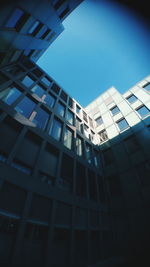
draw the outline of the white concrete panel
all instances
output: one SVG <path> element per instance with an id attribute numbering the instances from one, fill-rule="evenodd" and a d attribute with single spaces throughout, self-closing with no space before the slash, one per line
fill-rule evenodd
<path id="1" fill-rule="evenodd" d="M 107 127 L 113 124 L 113 120 L 109 113 L 104 113 L 106 114 L 103 114 L 102 118 L 104 122 L 105 127 Z"/>
<path id="2" fill-rule="evenodd" d="M 125 100 L 123 101 L 119 103 L 118 102 L 118 106 L 121 111 L 123 115 L 124 116 L 125 116 L 129 113 L 132 112 L 132 108 L 130 107 L 130 103 L 129 105 Z"/>
<path id="3" fill-rule="evenodd" d="M 135 112 L 131 112 L 133 113 L 128 114 L 125 118 L 130 126 L 134 126 L 135 125 L 141 121 L 137 114 Z"/>
<path id="4" fill-rule="evenodd" d="M 117 136 L 118 136 L 119 133 L 117 128 L 116 125 L 113 125 L 107 128 L 107 130 L 108 138 L 111 139 Z"/>

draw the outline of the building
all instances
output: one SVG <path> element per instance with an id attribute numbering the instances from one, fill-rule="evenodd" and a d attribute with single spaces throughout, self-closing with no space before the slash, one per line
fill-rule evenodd
<path id="1" fill-rule="evenodd" d="M 2 6 L 2 11 L 0 18 L 1 31 L 0 56 L 1 65 L 0 70 L 0 238 L 0 262 L 2 266 L 21 267 L 30 267 L 34 265 L 41 267 L 55 266 L 72 267 L 78 266 L 87 267 L 99 262 L 106 267 L 106 263 L 124 266 L 137 266 L 149 262 L 148 254 L 149 230 L 150 218 L 149 214 L 150 198 L 150 155 L 149 151 L 150 147 L 150 75 L 122 95 L 113 87 L 100 96 L 84 108 L 74 99 L 51 77 L 46 73 L 35 63 L 47 48 L 63 30 L 62 20 L 82 1 L 54 1 L 26 1 L 21 0 L 13 3 L 8 0 Z"/>
<path id="2" fill-rule="evenodd" d="M 30 1 L 22 0 L 14 1 L 6 0 L 4 1 L 2 0 L 0 4 L 1 8 L 0 25 L 0 64 L 6 64 L 14 61 L 18 59 L 24 55 L 36 62 L 49 46 L 59 35 L 64 30 L 63 21 L 83 0 L 34 0 Z"/>
<path id="3" fill-rule="evenodd" d="M 117 249 L 124 257 L 128 259 L 130 266 L 140 266 L 148 261 L 148 244 L 150 236 L 149 227 L 150 217 L 149 213 L 150 197 L 150 152 L 149 154 L 150 145 L 150 75 L 143 80 L 139 82 L 125 93 L 122 95 L 113 87 L 106 91 L 86 107 L 86 112 L 96 121 L 96 132 L 99 136 L 99 147 L 104 160 L 104 171 L 105 181 L 108 193 L 110 196 L 111 206 L 111 210 L 113 214 L 113 220 L 115 240 L 114 242 L 116 246 L 119 245 Z"/>
<path id="4" fill-rule="evenodd" d="M 80 105 L 73 99 L 49 76 L 34 63 L 26 59 L 1 68 L 1 81 L 0 104 L 1 108 L 0 145 L 0 172 L 1 190 L 0 199 L 1 221 L 1 232 L 2 236 L 0 248 L 0 256 L 2 264 L 15 264 L 12 266 L 33 266 L 60 266 L 74 266 L 79 265 L 86 266 L 108 256 L 108 245 L 104 243 L 106 238 L 112 240 L 112 229 L 110 205 L 105 190 L 102 159 L 97 144 L 97 137 L 94 126 L 94 122 Z"/>

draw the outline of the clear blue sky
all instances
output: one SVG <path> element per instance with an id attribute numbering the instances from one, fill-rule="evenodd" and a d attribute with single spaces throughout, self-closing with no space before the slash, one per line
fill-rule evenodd
<path id="1" fill-rule="evenodd" d="M 112 1 L 102 0 L 86 0 L 69 15 L 67 19 L 63 22 L 65 29 L 61 34 L 48 49 L 37 63 L 53 78 L 57 81 L 57 83 L 83 106 L 87 105 L 102 93 L 110 87 L 115 86 L 122 94 L 136 83 L 145 77 L 150 74 L 150 33 L 148 28 L 140 16 L 138 16 L 130 10 Z"/>

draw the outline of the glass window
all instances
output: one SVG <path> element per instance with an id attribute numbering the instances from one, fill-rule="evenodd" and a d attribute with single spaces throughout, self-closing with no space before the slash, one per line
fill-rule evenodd
<path id="1" fill-rule="evenodd" d="M 53 108 L 55 104 L 56 98 L 50 94 L 47 94 L 44 100 L 49 107 Z"/>
<path id="2" fill-rule="evenodd" d="M 51 90 L 52 90 L 57 94 L 59 94 L 60 88 L 57 84 L 53 83 L 53 86 L 52 84 Z"/>
<path id="3" fill-rule="evenodd" d="M 89 116 L 89 123 L 92 128 L 93 128 L 93 121 Z"/>
<path id="4" fill-rule="evenodd" d="M 88 126 L 84 124 L 83 127 L 84 131 L 84 135 L 88 138 L 89 138 L 89 130 Z"/>
<path id="5" fill-rule="evenodd" d="M 41 80 L 46 86 L 50 86 L 51 85 L 51 81 L 45 77 L 42 77 Z"/>
<path id="6" fill-rule="evenodd" d="M 68 5 L 60 15 L 59 18 L 62 19 L 66 16 L 67 12 L 68 14 L 70 10 L 69 7 Z"/>
<path id="7" fill-rule="evenodd" d="M 23 15 L 24 13 L 21 9 L 17 8 L 16 8 L 9 19 L 5 25 L 7 27 L 11 28 L 15 28 L 17 24 Z"/>
<path id="8" fill-rule="evenodd" d="M 145 106 L 143 104 L 143 106 L 135 110 L 140 114 L 138 115 L 142 116 L 140 117 L 143 118 L 148 115 L 150 114 L 150 113 L 149 109 Z"/>
<path id="9" fill-rule="evenodd" d="M 4 101 L 6 104 L 11 105 L 21 94 L 20 90 L 19 90 L 15 87 L 9 87 L 1 92 L 0 93 L 0 99 Z"/>
<path id="10" fill-rule="evenodd" d="M 71 97 L 70 99 L 69 97 L 69 107 L 73 109 L 74 109 L 74 102 Z"/>
<path id="11" fill-rule="evenodd" d="M 91 146 L 87 143 L 85 143 L 85 149 L 87 161 L 91 164 L 92 162 L 92 150 Z"/>
<path id="12" fill-rule="evenodd" d="M 21 81 L 25 86 L 29 87 L 35 82 L 30 76 L 26 75 Z"/>
<path id="13" fill-rule="evenodd" d="M 132 96 L 131 94 L 128 98 L 127 96 L 127 101 L 132 104 L 133 103 L 136 101 L 137 101 L 137 97 L 136 96 L 132 94 Z"/>
<path id="14" fill-rule="evenodd" d="M 95 120 L 97 124 L 98 127 L 100 125 L 103 124 L 103 121 L 101 116 L 96 119 Z"/>
<path id="15" fill-rule="evenodd" d="M 76 116 L 76 126 L 77 130 L 81 131 L 81 123 L 82 121 L 78 118 Z"/>
<path id="16" fill-rule="evenodd" d="M 63 117 L 64 117 L 65 111 L 65 106 L 59 102 L 57 106 L 57 114 L 58 114 Z"/>
<path id="17" fill-rule="evenodd" d="M 81 110 L 81 109 L 77 104 L 76 106 L 76 112 L 79 114 Z"/>
<path id="18" fill-rule="evenodd" d="M 15 110 L 23 115 L 28 118 L 29 118 L 29 117 L 34 109 L 36 105 L 30 98 L 26 97 L 24 97 L 18 104 L 15 108 Z"/>
<path id="19" fill-rule="evenodd" d="M 87 118 L 87 114 L 83 111 L 83 119 L 87 122 L 88 122 Z"/>
<path id="20" fill-rule="evenodd" d="M 49 134 L 58 141 L 60 141 L 62 132 L 62 124 L 59 120 L 55 119 L 54 119 L 51 126 Z"/>
<path id="21" fill-rule="evenodd" d="M 67 118 L 66 118 L 69 123 L 73 125 L 74 121 L 74 114 L 70 111 L 68 109 L 67 114 Z"/>
<path id="22" fill-rule="evenodd" d="M 150 83 L 147 83 L 144 87 L 144 89 L 148 91 L 149 93 L 150 91 Z"/>
<path id="23" fill-rule="evenodd" d="M 40 97 L 42 97 L 46 92 L 45 91 L 40 85 L 36 84 L 31 90 L 31 91 Z"/>
<path id="24" fill-rule="evenodd" d="M 37 111 L 37 112 L 33 120 L 33 121 L 37 126 L 38 127 L 43 129 L 43 130 L 45 129 L 49 119 L 49 115 L 46 111 L 41 108 Z"/>
<path id="25" fill-rule="evenodd" d="M 108 140 L 108 136 L 106 130 L 103 130 L 98 133 L 99 134 L 100 142 L 101 143 L 107 140 Z"/>
<path id="26" fill-rule="evenodd" d="M 80 137 L 76 137 L 76 152 L 78 156 L 82 156 L 83 153 L 82 140 Z"/>
<path id="27" fill-rule="evenodd" d="M 120 112 L 119 108 L 116 106 L 111 109 L 110 110 L 113 116 L 114 115 L 115 115 Z"/>
<path id="28" fill-rule="evenodd" d="M 28 32 L 28 33 L 33 35 L 36 34 L 38 27 L 39 29 L 40 22 L 36 20 L 32 26 L 30 28 Z"/>
<path id="29" fill-rule="evenodd" d="M 67 128 L 65 128 L 64 137 L 64 144 L 68 149 L 72 149 L 73 141 L 73 132 Z"/>
<path id="30" fill-rule="evenodd" d="M 129 126 L 126 120 L 124 119 L 123 119 L 119 121 L 118 120 L 117 124 L 120 130 L 121 131 L 122 131 L 129 127 Z"/>
<path id="31" fill-rule="evenodd" d="M 43 39 L 48 35 L 50 31 L 46 25 L 43 25 L 41 29 L 37 34 L 36 37 L 39 38 Z"/>
<path id="32" fill-rule="evenodd" d="M 54 7 L 56 10 L 60 8 L 60 6 L 66 1 L 64 0 L 58 0 L 54 5 Z"/>
<path id="33" fill-rule="evenodd" d="M 62 90 L 60 95 L 61 99 L 63 99 L 66 103 L 67 101 L 67 94 Z"/>

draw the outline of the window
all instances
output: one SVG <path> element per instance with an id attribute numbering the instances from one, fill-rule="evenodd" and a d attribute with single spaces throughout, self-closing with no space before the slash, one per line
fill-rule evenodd
<path id="1" fill-rule="evenodd" d="M 29 175 L 31 174 L 31 168 L 23 163 L 18 161 L 19 160 L 14 160 L 11 164 L 11 166 Z"/>
<path id="2" fill-rule="evenodd" d="M 87 114 L 83 111 L 83 119 L 87 122 L 88 122 L 87 118 Z"/>
<path id="3" fill-rule="evenodd" d="M 9 73 L 15 76 L 16 76 L 24 72 L 24 70 L 18 65 L 13 66 L 15 65 L 9 67 L 8 66 L 5 70 Z M 0 79 L 1 81 L 1 76 Z"/>
<path id="4" fill-rule="evenodd" d="M 129 126 L 129 125 L 126 120 L 127 119 L 123 119 L 119 121 L 118 120 L 117 124 L 120 130 L 121 131 L 122 131 L 128 128 Z"/>
<path id="5" fill-rule="evenodd" d="M 41 98 L 46 92 L 45 91 L 40 85 L 37 84 L 30 90 Z"/>
<path id="6" fill-rule="evenodd" d="M 41 80 L 46 86 L 50 86 L 52 81 L 51 81 L 47 78 L 46 77 L 42 77 Z"/>
<path id="7" fill-rule="evenodd" d="M 150 92 L 150 83 L 148 83 L 143 87 L 146 91 Z"/>
<path id="8" fill-rule="evenodd" d="M 61 99 L 65 101 L 66 103 L 67 101 L 67 94 L 62 90 L 60 95 Z"/>
<path id="9" fill-rule="evenodd" d="M 87 143 L 85 143 L 85 147 L 86 157 L 87 160 L 91 165 L 92 161 L 92 150 L 91 146 Z"/>
<path id="10" fill-rule="evenodd" d="M 37 19 L 32 26 L 30 28 L 28 32 L 28 34 L 30 34 L 34 36 L 39 32 L 42 27 L 42 25 Z"/>
<path id="11" fill-rule="evenodd" d="M 77 130 L 81 131 L 81 123 L 82 121 L 78 118 L 76 116 L 76 126 Z"/>
<path id="12" fill-rule="evenodd" d="M 70 97 L 69 99 L 69 107 L 73 109 L 74 107 L 74 102 Z"/>
<path id="13" fill-rule="evenodd" d="M 64 134 L 64 144 L 68 149 L 72 149 L 73 141 L 73 132 L 67 128 L 66 127 Z"/>
<path id="14" fill-rule="evenodd" d="M 69 123 L 73 125 L 74 121 L 74 114 L 70 111 L 68 109 L 67 114 L 67 118 L 66 118 Z"/>
<path id="15" fill-rule="evenodd" d="M 60 87 L 54 83 L 53 84 L 51 88 L 51 90 L 52 90 L 57 94 L 59 94 L 60 90 Z"/>
<path id="16" fill-rule="evenodd" d="M 43 129 L 43 130 L 45 129 L 48 122 L 49 116 L 49 115 L 46 111 L 41 108 L 37 111 L 37 112 L 33 120 L 33 121 L 37 126 L 38 127 Z"/>
<path id="17" fill-rule="evenodd" d="M 62 124 L 58 119 L 54 119 L 51 126 L 49 134 L 58 141 L 60 141 L 62 132 Z"/>
<path id="18" fill-rule="evenodd" d="M 56 98 L 50 94 L 47 94 L 44 100 L 49 107 L 53 108 L 55 104 Z"/>
<path id="19" fill-rule="evenodd" d="M 64 0 L 58 0 L 54 5 L 54 7 L 56 10 L 60 8 L 60 6 L 66 1 Z"/>
<path id="20" fill-rule="evenodd" d="M 131 94 L 128 98 L 127 96 L 127 101 L 132 104 L 133 103 L 136 101 L 137 101 L 137 97 L 136 96 L 132 94 L 132 96 Z"/>
<path id="21" fill-rule="evenodd" d="M 149 109 L 145 106 L 144 105 L 139 108 L 135 110 L 139 113 L 139 114 L 141 118 L 143 118 L 150 114 L 150 113 Z"/>
<path id="22" fill-rule="evenodd" d="M 68 14 L 70 10 L 69 7 L 66 7 L 62 13 L 60 14 L 59 18 L 62 19 L 66 16 L 67 12 Z"/>
<path id="23" fill-rule="evenodd" d="M 95 120 L 97 124 L 98 127 L 100 125 L 103 124 L 103 121 L 101 116 L 96 119 Z"/>
<path id="24" fill-rule="evenodd" d="M 120 112 L 119 108 L 116 106 L 110 109 L 110 110 L 113 116 Z"/>
<path id="25" fill-rule="evenodd" d="M 22 84 L 23 84 L 28 87 L 30 87 L 35 81 L 29 76 L 27 75 L 21 80 Z"/>
<path id="26" fill-rule="evenodd" d="M 124 139 L 125 146 L 128 153 L 132 153 L 136 152 L 139 148 L 139 146 L 135 137 L 136 136 L 131 135 L 133 136 L 129 136 L 128 138 Z"/>
<path id="27" fill-rule="evenodd" d="M 76 137 L 76 152 L 78 156 L 82 156 L 83 153 L 82 140 L 80 137 Z"/>
<path id="28" fill-rule="evenodd" d="M 93 128 L 93 122 L 91 118 L 89 116 L 89 123 L 92 128 Z"/>
<path id="29" fill-rule="evenodd" d="M 64 117 L 65 113 L 65 106 L 59 102 L 57 106 L 57 114 L 58 114 L 62 117 Z"/>
<path id="30" fill-rule="evenodd" d="M 45 39 L 47 35 L 52 31 L 49 29 L 48 28 L 46 25 L 43 25 L 41 29 L 37 34 L 36 37 L 38 38 Z"/>
<path id="31" fill-rule="evenodd" d="M 79 115 L 81 110 L 81 109 L 77 104 L 76 106 L 76 111 Z"/>
<path id="32" fill-rule="evenodd" d="M 83 124 L 84 134 L 88 139 L 89 137 L 89 129 L 87 125 Z"/>
<path id="33" fill-rule="evenodd" d="M 21 94 L 20 89 L 19 91 L 16 87 L 12 86 L 13 87 L 9 87 L 1 92 L 0 93 L 0 99 L 4 101 L 6 104 L 10 105 L 15 102 L 15 101 Z"/>
<path id="34" fill-rule="evenodd" d="M 9 19 L 5 25 L 5 27 L 12 28 L 16 29 L 16 31 L 20 31 L 23 26 L 27 20 L 29 16 L 26 12 L 25 14 L 24 11 L 19 8 L 16 8 L 12 14 L 11 15 Z"/>
<path id="35" fill-rule="evenodd" d="M 34 109 L 36 105 L 35 102 L 34 102 L 28 97 L 24 97 L 17 105 L 15 108 L 15 110 L 23 115 L 28 118 L 29 118 L 29 117 Z"/>
<path id="36" fill-rule="evenodd" d="M 108 136 L 106 130 L 103 130 L 99 132 L 98 135 L 99 135 L 100 143 L 104 142 L 104 141 L 108 140 Z"/>

